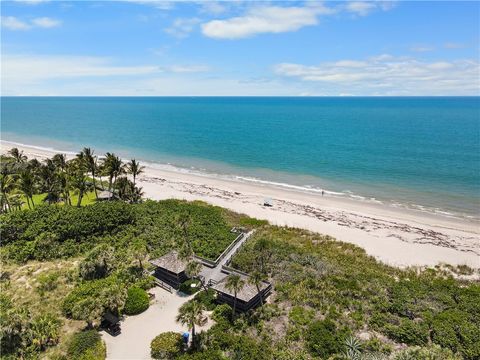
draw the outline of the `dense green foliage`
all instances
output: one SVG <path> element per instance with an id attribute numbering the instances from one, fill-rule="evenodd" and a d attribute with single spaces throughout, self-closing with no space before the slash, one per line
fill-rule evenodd
<path id="1" fill-rule="evenodd" d="M 257 232 L 234 257 L 232 266 L 273 282 L 274 290 L 267 303 L 256 310 L 233 316 L 231 306 L 215 304 L 214 292 L 201 290 L 180 310 L 178 321 L 191 330 L 204 323 L 206 310 L 213 310 L 211 317 L 216 323 L 208 330 L 197 334 L 195 344 L 187 353 L 167 355 L 181 359 L 344 359 L 349 354 L 393 360 L 420 359 L 462 359 L 471 360 L 480 358 L 480 286 L 477 282 L 454 279 L 450 272 L 439 270 L 397 269 L 379 263 L 358 247 L 335 241 L 328 237 L 296 229 L 280 228 L 202 203 L 168 200 L 135 204 L 117 202 L 99 203 L 86 207 L 41 206 L 31 210 L 11 212 L 0 216 L 2 239 L 6 236 L 7 241 L 2 243 L 2 257 L 13 268 L 19 262 L 36 259 L 19 268 L 42 264 L 50 259 L 63 258 L 70 266 L 68 271 L 55 266 L 37 274 L 31 286 L 38 302 L 35 313 L 25 306 L 14 306 L 7 297 L 1 298 L 0 317 L 3 357 L 27 357 L 62 346 L 60 327 L 62 321 L 79 328 L 96 326 L 106 312 L 133 314 L 148 304 L 148 297 L 144 290 L 153 286 L 152 278 L 145 275 L 144 269 L 149 270 L 148 259 L 189 244 L 198 255 L 215 259 L 236 236 L 229 231 L 232 226 L 257 227 Z M 42 305 L 50 292 L 61 293 L 55 303 L 61 304 L 61 311 L 43 312 Z M 104 357 L 105 350 L 103 342 L 81 348 L 92 348 L 79 358 L 96 359 Z M 8 280 L 2 280 L 2 288 L 9 289 Z M 22 274 L 21 278 L 28 277 L 33 271 Z M 78 342 L 89 344 L 89 339 Z"/>
<path id="2" fill-rule="evenodd" d="M 106 353 L 105 347 L 99 333 L 94 330 L 86 330 L 74 334 L 70 340 L 68 346 L 67 353 L 68 357 L 72 359 L 85 360 L 101 360 L 105 359 Z"/>
<path id="3" fill-rule="evenodd" d="M 49 313 L 33 316 L 27 308 L 15 306 L 8 297 L 2 294 L 0 296 L 0 353 L 2 358 L 22 358 L 35 357 L 39 352 L 43 351 L 48 347 L 53 346 L 57 344 L 60 336 L 60 328 L 62 324 L 61 320 Z"/>
<path id="4" fill-rule="evenodd" d="M 124 307 L 126 296 L 125 286 L 115 275 L 107 278 L 98 280 L 88 281 L 77 286 L 64 300 L 62 305 L 64 313 L 67 317 L 79 320 L 86 320 L 90 327 L 93 322 L 99 320 L 108 310 L 116 314 Z"/>
<path id="5" fill-rule="evenodd" d="M 179 333 L 173 332 L 166 332 L 157 336 L 152 340 L 151 345 L 151 356 L 153 359 L 168 360 L 177 358 L 183 350 L 183 346 L 182 337 Z"/>
<path id="6" fill-rule="evenodd" d="M 124 313 L 128 315 L 133 315 L 138 314 L 148 309 L 149 305 L 149 299 L 148 295 L 146 291 L 140 288 L 136 287 L 130 287 L 127 292 L 127 297 L 125 303 L 124 309 Z"/>
<path id="7" fill-rule="evenodd" d="M 203 290 L 197 293 L 194 298 L 197 301 L 203 303 L 208 312 L 214 310 L 217 306 L 216 301 L 215 303 L 216 293 L 213 289 L 209 288 L 208 290 Z"/>
<path id="8" fill-rule="evenodd" d="M 44 260 L 74 256 L 84 253 L 100 243 L 107 243 L 115 248 L 132 246 L 132 256 L 139 246 L 134 249 L 134 238 L 145 243 L 145 250 L 150 249 L 153 256 L 162 254 L 182 240 L 185 234 L 178 224 L 180 214 L 188 219 L 186 234 L 196 254 L 212 259 L 217 257 L 236 236 L 230 232 L 231 226 L 226 222 L 222 209 L 199 202 L 189 203 L 176 200 L 168 200 L 160 202 L 149 201 L 133 205 L 121 202 L 106 202 L 78 208 L 74 207 L 38 206 L 29 211 L 15 211 L 0 216 L 0 230 L 2 238 L 2 258 L 22 262 L 33 259 Z M 91 277 L 100 277 L 92 273 Z"/>

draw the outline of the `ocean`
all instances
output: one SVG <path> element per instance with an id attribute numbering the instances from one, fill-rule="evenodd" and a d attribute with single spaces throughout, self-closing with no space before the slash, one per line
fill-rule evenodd
<path id="1" fill-rule="evenodd" d="M 67 151 L 77 151 L 86 146 L 94 148 L 97 154 L 112 150 L 123 157 L 134 157 L 160 167 L 288 188 L 300 191 L 317 193 L 324 189 L 328 195 L 351 198 L 463 218 L 480 218 L 480 97 L 1 97 L 1 140 Z"/>

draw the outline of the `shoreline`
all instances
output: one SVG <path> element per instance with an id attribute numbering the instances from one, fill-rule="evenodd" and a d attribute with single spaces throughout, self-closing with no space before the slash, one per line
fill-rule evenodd
<path id="1" fill-rule="evenodd" d="M 480 222 L 471 220 L 466 220 L 412 210 L 329 195 L 310 193 L 277 187 L 259 183 L 252 183 L 212 177 L 205 175 L 156 168 L 150 163 L 142 161 L 146 171 L 137 178 L 137 185 L 143 188 L 146 198 L 157 200 L 172 198 L 191 200 L 200 200 L 260 219 L 264 219 L 275 225 L 296 227 L 332 236 L 339 240 L 360 246 L 370 255 L 387 264 L 400 267 L 415 266 L 433 266 L 439 263 L 446 263 L 452 265 L 467 265 L 474 268 L 480 268 Z M 15 145 L 30 158 L 47 158 L 60 151 L 36 146 L 21 145 L 1 140 L 2 154 Z M 264 198 L 272 198 L 273 207 L 263 207 Z"/>

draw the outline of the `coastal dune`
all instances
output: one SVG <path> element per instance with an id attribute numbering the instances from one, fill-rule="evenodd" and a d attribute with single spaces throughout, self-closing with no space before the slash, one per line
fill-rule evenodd
<path id="1" fill-rule="evenodd" d="M 434 266 L 440 263 L 455 265 L 467 265 L 474 268 L 480 268 L 480 224 L 476 221 L 465 220 L 384 205 L 320 194 L 292 190 L 261 184 L 215 178 L 201 175 L 160 169 L 147 165 L 144 172 L 137 180 L 138 186 L 142 187 L 146 198 L 157 200 L 172 198 L 191 200 L 200 200 L 257 218 L 267 220 L 272 224 L 300 228 L 332 236 L 339 240 L 360 246 L 370 255 L 383 262 L 395 266 L 403 267 L 414 266 Z M 15 145 L 30 158 L 42 159 L 53 156 L 57 151 Z M 4 153 L 14 146 L 12 143 L 2 141 L 0 150 Z M 265 198 L 271 198 L 273 206 L 266 208 L 263 204 Z"/>

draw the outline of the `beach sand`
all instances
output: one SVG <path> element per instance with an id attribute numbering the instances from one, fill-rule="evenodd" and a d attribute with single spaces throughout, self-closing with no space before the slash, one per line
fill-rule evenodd
<path id="1" fill-rule="evenodd" d="M 147 165 L 144 172 L 137 181 L 138 186 L 142 187 L 146 198 L 157 200 L 172 198 L 191 200 L 200 200 L 260 219 L 266 219 L 272 224 L 300 228 L 332 236 L 339 240 L 360 246 L 370 255 L 383 262 L 395 266 L 403 267 L 412 266 L 432 266 L 442 263 L 480 268 L 480 223 L 384 205 L 314 193 L 308 193 L 259 184 L 253 184 L 155 168 Z M 36 157 L 40 159 L 52 156 L 56 152 L 25 146 L 16 146 L 30 158 Z M 1 142 L 2 154 L 13 147 L 11 143 Z M 273 207 L 263 207 L 264 198 L 272 198 Z"/>

